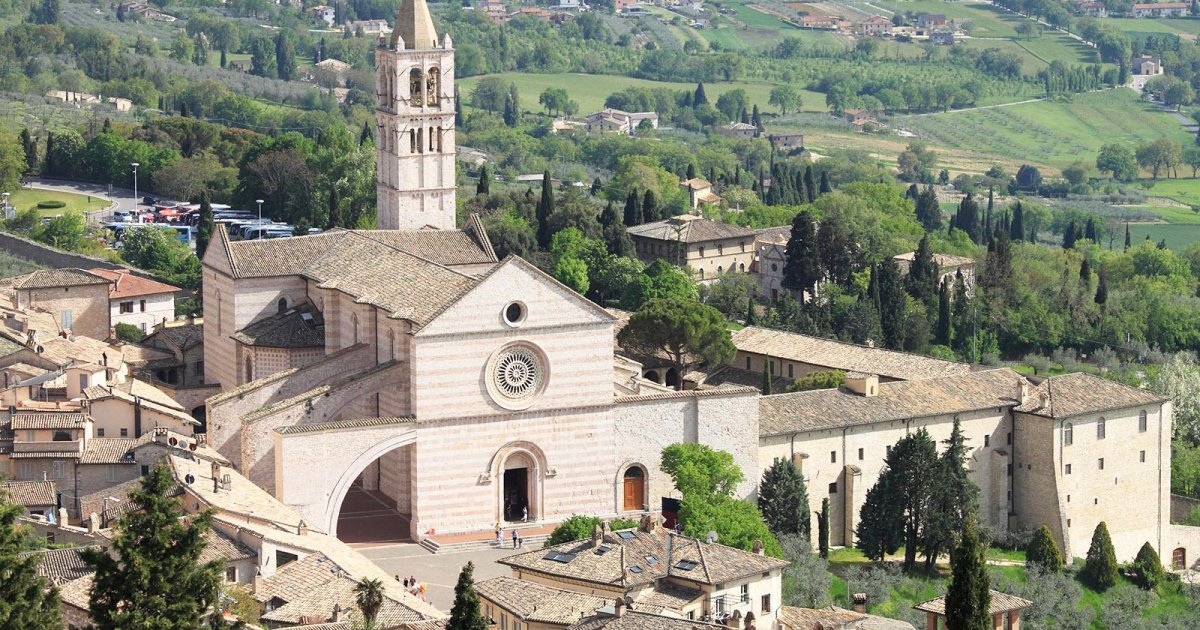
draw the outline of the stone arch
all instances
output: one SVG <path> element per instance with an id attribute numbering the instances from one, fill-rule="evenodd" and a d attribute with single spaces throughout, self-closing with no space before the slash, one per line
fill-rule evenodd
<path id="1" fill-rule="evenodd" d="M 244 367 L 245 372 L 244 375 L 244 383 L 248 383 L 254 381 L 253 374 L 253 360 L 251 355 L 247 354 L 245 358 Z"/>
<path id="2" fill-rule="evenodd" d="M 440 99 L 440 68 L 436 66 L 428 68 L 428 77 L 426 82 L 427 90 L 426 101 L 428 105 L 433 106 L 439 105 Z"/>
<path id="3" fill-rule="evenodd" d="M 277 302 L 277 313 L 281 314 L 285 312 L 288 308 L 288 302 L 286 296 L 281 296 Z"/>
<path id="4" fill-rule="evenodd" d="M 413 68 L 409 74 L 409 107 L 421 107 L 424 103 L 424 76 L 421 68 Z"/>
<path id="5" fill-rule="evenodd" d="M 512 477 L 511 473 L 506 476 L 506 466 L 513 460 L 523 459 L 527 463 L 526 496 L 528 504 L 528 521 L 533 522 L 540 520 L 545 513 L 544 498 L 544 479 L 554 475 L 554 471 L 548 465 L 544 451 L 534 443 L 526 441 L 512 441 L 497 449 L 489 464 L 487 476 L 495 487 L 495 518 L 499 523 L 507 520 L 505 512 L 505 476 Z"/>
<path id="6" fill-rule="evenodd" d="M 352 344 L 357 344 L 359 341 L 359 322 L 357 314 L 352 314 L 351 318 L 352 328 Z"/>
<path id="7" fill-rule="evenodd" d="M 344 500 L 351 486 L 365 469 L 385 454 L 395 449 L 415 443 L 416 439 L 416 432 L 406 432 L 379 441 L 375 445 L 359 454 L 348 466 L 332 487 L 328 496 L 325 512 L 325 531 L 333 536 L 337 536 L 337 524 Z"/>
<path id="8" fill-rule="evenodd" d="M 641 463 L 633 460 L 627 460 L 617 469 L 614 479 L 614 508 L 616 512 L 640 511 L 649 509 L 649 498 L 648 493 L 650 476 L 648 467 Z M 630 485 L 641 491 L 635 501 L 629 501 L 633 497 L 629 496 Z M 629 507 L 635 503 L 638 507 Z"/>

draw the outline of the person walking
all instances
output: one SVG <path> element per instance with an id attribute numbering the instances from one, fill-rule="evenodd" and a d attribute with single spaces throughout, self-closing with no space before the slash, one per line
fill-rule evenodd
<path id="1" fill-rule="evenodd" d="M 524 522 L 528 522 L 528 506 L 523 506 L 522 511 L 522 521 Z"/>
<path id="2" fill-rule="evenodd" d="M 517 530 L 515 527 L 512 532 L 512 536 L 513 546 L 514 549 L 518 548 L 519 539 L 519 535 Z"/>

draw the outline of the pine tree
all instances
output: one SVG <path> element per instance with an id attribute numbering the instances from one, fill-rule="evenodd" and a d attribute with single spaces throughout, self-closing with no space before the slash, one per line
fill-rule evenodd
<path id="1" fill-rule="evenodd" d="M 1134 581 L 1142 588 L 1148 590 L 1155 590 L 1160 583 L 1165 579 L 1165 574 L 1160 557 L 1152 545 L 1147 541 L 1140 549 L 1131 567 L 1134 575 Z"/>
<path id="2" fill-rule="evenodd" d="M 27 630 L 57 630 L 62 628 L 58 590 L 36 573 L 40 558 L 36 555 L 21 555 L 30 533 L 17 521 L 25 512 L 19 504 L 10 503 L 5 492 L 0 488 L 0 577 L 0 628 L 7 628 Z"/>
<path id="3" fill-rule="evenodd" d="M 820 258 L 815 225 L 811 215 L 807 212 L 800 212 L 793 218 L 791 234 L 786 249 L 782 285 L 788 289 L 813 294 L 817 283 L 820 279 Z"/>
<path id="4" fill-rule="evenodd" d="M 1086 556 L 1085 564 L 1080 574 L 1083 581 L 1095 590 L 1103 592 L 1116 585 L 1119 577 L 1119 568 L 1110 536 L 1105 522 L 1101 521 L 1095 528 L 1089 549 Z"/>
<path id="5" fill-rule="evenodd" d="M 878 266 L 878 289 L 880 322 L 886 347 L 894 349 L 902 349 L 905 336 L 905 326 L 906 292 L 904 288 L 904 282 L 897 262 L 892 257 L 887 257 Z"/>
<path id="6" fill-rule="evenodd" d="M 817 188 L 811 164 L 806 166 L 804 173 L 804 187 L 806 196 L 804 202 L 809 203 L 813 203 L 817 195 Z"/>
<path id="7" fill-rule="evenodd" d="M 1012 241 L 1021 241 L 1025 239 L 1024 214 L 1022 204 L 1018 201 L 1013 208 L 1012 220 L 1010 226 L 1009 234 Z"/>
<path id="8" fill-rule="evenodd" d="M 828 558 L 829 552 L 830 524 L 830 503 L 828 497 L 822 499 L 821 510 L 818 515 L 818 547 L 820 558 Z"/>
<path id="9" fill-rule="evenodd" d="M 491 625 L 488 619 L 482 614 L 479 597 L 475 589 L 473 577 L 474 567 L 473 562 L 469 561 L 461 570 L 455 589 L 455 597 L 450 616 L 446 626 L 446 630 L 487 630 Z"/>
<path id="10" fill-rule="evenodd" d="M 1101 266 L 1098 276 L 1098 284 L 1094 299 L 1095 303 L 1103 307 L 1106 303 L 1107 299 L 1107 275 L 1104 266 Z"/>
<path id="11" fill-rule="evenodd" d="M 175 482 L 167 465 L 158 463 L 142 480 L 140 488 L 130 493 L 131 510 L 118 520 L 111 550 L 87 549 L 81 551 L 81 558 L 96 572 L 90 598 L 90 612 L 97 630 L 123 630 L 133 628 L 169 628 L 181 630 L 198 630 L 204 626 L 206 613 L 216 600 L 221 576 L 221 563 L 216 561 L 200 564 L 200 557 L 206 543 L 204 534 L 210 526 L 212 514 L 207 512 L 185 516 L 179 501 L 171 495 Z"/>
<path id="12" fill-rule="evenodd" d="M 356 585 L 354 590 L 356 604 L 363 616 L 366 630 L 374 630 L 377 616 L 383 604 L 384 598 L 382 581 L 369 578 L 361 581 Z"/>
<path id="13" fill-rule="evenodd" d="M 945 599 L 946 621 L 947 630 L 990 630 L 992 626 L 992 619 L 989 613 L 990 601 L 990 581 L 985 559 L 986 547 L 980 540 L 974 516 L 967 519 L 960 543 L 954 555 L 951 579 Z"/>
<path id="14" fill-rule="evenodd" d="M 541 198 L 536 208 L 537 230 L 537 240 L 542 249 L 548 249 L 552 236 L 550 229 L 549 219 L 555 210 L 555 200 L 552 181 L 549 171 L 545 170 L 543 176 Z"/>
<path id="15" fill-rule="evenodd" d="M 1039 566 L 1043 569 L 1050 572 L 1056 572 L 1062 568 L 1064 563 L 1062 555 L 1048 527 L 1043 524 L 1033 535 L 1026 549 L 1026 559 L 1027 565 Z"/>
<path id="16" fill-rule="evenodd" d="M 833 191 L 832 190 L 828 175 L 828 171 L 822 171 L 820 178 L 819 193 L 822 195 Z"/>
<path id="17" fill-rule="evenodd" d="M 661 219 L 659 215 L 660 211 L 658 200 L 652 190 L 647 189 L 643 195 L 642 210 L 642 215 L 646 222 L 655 221 Z"/>
<path id="18" fill-rule="evenodd" d="M 839 214 L 827 214 L 818 229 L 819 255 L 823 272 L 829 281 L 842 286 L 850 286 L 858 263 L 858 247 L 844 220 Z"/>
<path id="19" fill-rule="evenodd" d="M 212 207 L 208 191 L 201 191 L 199 213 L 199 221 L 197 225 L 196 248 L 197 258 L 202 260 L 216 228 Z"/>
<path id="20" fill-rule="evenodd" d="M 766 354 L 764 361 L 764 367 L 762 384 L 761 389 L 763 395 L 772 395 L 773 363 L 770 356 Z"/>
<path id="21" fill-rule="evenodd" d="M 697 107 L 702 105 L 706 105 L 709 102 L 705 93 L 704 87 L 702 82 L 700 82 L 695 89 L 692 100 L 693 107 Z"/>
<path id="22" fill-rule="evenodd" d="M 489 170 L 486 164 L 481 166 L 476 189 L 476 195 L 486 195 L 490 194 L 490 181 L 491 179 Z"/>
<path id="23" fill-rule="evenodd" d="M 938 318 L 936 330 L 936 342 L 941 345 L 949 346 L 951 342 L 952 327 L 951 318 L 950 293 L 950 282 L 949 278 L 945 278 L 941 284 L 939 295 L 938 314 Z"/>
<path id="24" fill-rule="evenodd" d="M 772 532 L 779 537 L 792 534 L 797 534 L 809 540 L 810 524 L 809 499 L 805 480 L 802 474 L 790 459 L 781 458 L 776 460 L 763 474 L 759 489 L 758 505 L 764 520 Z"/>
<path id="25" fill-rule="evenodd" d="M 341 205 L 340 194 L 336 185 L 330 187 L 328 206 L 328 213 L 326 229 L 331 229 L 337 227 L 341 227 L 343 223 L 341 212 Z"/>
<path id="26" fill-rule="evenodd" d="M 636 190 L 630 190 L 627 196 L 623 217 L 624 224 L 628 227 L 639 225 L 644 222 L 641 212 L 641 206 L 639 200 L 639 196 Z"/>

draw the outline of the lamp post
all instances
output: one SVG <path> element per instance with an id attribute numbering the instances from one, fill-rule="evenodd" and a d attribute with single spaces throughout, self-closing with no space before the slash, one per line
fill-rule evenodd
<path id="1" fill-rule="evenodd" d="M 2 203 L 0 203 L 0 211 L 3 211 L 4 218 L 8 218 L 9 203 L 10 192 L 4 192 L 0 193 L 0 197 L 2 197 Z"/>
<path id="2" fill-rule="evenodd" d="M 137 170 L 140 164 L 134 161 L 131 165 L 133 169 L 134 195 L 134 201 L 133 208 L 134 212 L 137 216 L 137 221 L 138 223 L 142 222 L 142 218 L 141 214 L 138 210 L 139 199 L 138 196 Z"/>
<path id="3" fill-rule="evenodd" d="M 262 221 L 262 205 L 265 200 L 259 199 L 255 199 L 258 206 L 258 239 L 261 239 L 263 234 Z"/>

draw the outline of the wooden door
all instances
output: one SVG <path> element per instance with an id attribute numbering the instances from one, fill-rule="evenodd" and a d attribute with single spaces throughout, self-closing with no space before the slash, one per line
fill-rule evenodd
<path id="1" fill-rule="evenodd" d="M 639 476 L 635 477 L 627 476 L 624 478 L 623 497 L 623 509 L 627 511 L 635 511 L 644 509 L 645 503 L 645 498 L 644 477 Z"/>
<path id="2" fill-rule="evenodd" d="M 1186 549 L 1182 547 L 1174 549 L 1172 556 L 1172 569 L 1183 569 L 1187 568 L 1186 561 Z"/>

